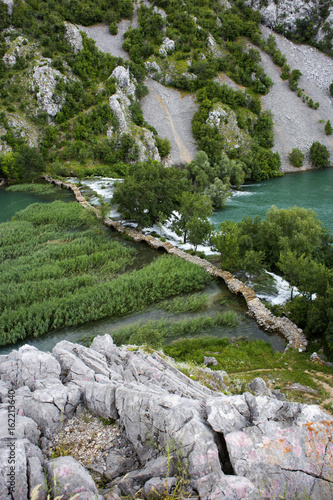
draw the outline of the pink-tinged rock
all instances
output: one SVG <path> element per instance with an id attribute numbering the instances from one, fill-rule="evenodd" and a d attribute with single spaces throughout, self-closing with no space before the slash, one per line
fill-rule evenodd
<path id="1" fill-rule="evenodd" d="M 99 494 L 96 486 L 92 478 L 85 468 L 72 457 L 67 456 L 65 457 L 61 457 L 51 460 L 46 463 L 47 478 L 51 488 L 52 497 L 60 496 L 63 495 L 62 500 L 68 500 L 73 494 L 78 493 L 81 495 L 77 498 L 81 498 L 102 500 L 102 498 Z"/>

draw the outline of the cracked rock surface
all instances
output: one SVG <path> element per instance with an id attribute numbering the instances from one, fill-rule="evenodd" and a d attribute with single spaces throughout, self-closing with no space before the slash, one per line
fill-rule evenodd
<path id="1" fill-rule="evenodd" d="M 46 499 L 44 471 L 54 494 L 68 498 L 77 492 L 82 499 L 116 499 L 126 495 L 132 498 L 150 498 L 153 489 L 173 492 L 180 478 L 176 463 L 179 459 L 189 478 L 183 494 L 206 500 L 220 499 L 239 500 L 270 499 L 287 491 L 287 499 L 296 499 L 300 490 L 311 498 L 331 499 L 333 495 L 333 419 L 316 406 L 279 400 L 267 390 L 262 380 L 257 379 L 251 388 L 256 395 L 247 392 L 241 395 L 230 396 L 211 390 L 188 378 L 157 353 L 148 354 L 132 348 L 114 346 L 111 336 L 95 337 L 90 348 L 64 341 L 57 344 L 51 353 L 43 353 L 28 345 L 0 358 L 0 497 L 5 500 L 10 499 L 7 476 L 10 442 L 18 457 L 16 467 L 17 500 L 26 500 L 34 487 L 40 484 L 39 499 Z M 15 442 L 8 426 L 8 412 L 14 404 L 16 414 Z M 72 452 L 74 456 L 60 456 L 50 459 L 51 442 L 61 451 Z M 84 417 L 87 408 L 95 417 Z M 108 424 L 104 431 L 101 421 Z"/>

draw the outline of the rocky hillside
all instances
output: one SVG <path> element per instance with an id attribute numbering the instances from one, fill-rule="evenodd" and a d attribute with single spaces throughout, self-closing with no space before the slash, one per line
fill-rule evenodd
<path id="1" fill-rule="evenodd" d="M 165 165 L 183 165 L 192 160 L 198 150 L 204 150 L 214 165 L 222 151 L 242 162 L 245 179 L 258 180 L 276 175 L 279 168 L 284 171 L 291 169 L 288 157 L 293 148 L 299 148 L 305 156 L 304 167 L 311 166 L 308 155 L 311 144 L 317 141 L 333 151 L 332 138 L 325 134 L 324 126 L 330 118 L 332 100 L 328 88 L 333 79 L 331 58 L 303 45 L 299 46 L 280 35 L 273 35 L 259 25 L 262 16 L 263 22 L 281 33 L 280 25 L 283 20 L 290 33 L 298 33 L 300 22 L 318 11 L 318 38 L 312 37 L 312 42 L 317 43 L 323 31 L 327 34 L 330 15 L 325 2 L 305 2 L 219 2 L 211 0 L 209 9 L 200 8 L 196 1 L 187 1 L 184 9 L 178 1 L 173 8 L 161 0 L 150 3 L 118 5 L 119 11 L 103 11 L 103 3 L 94 10 L 93 4 L 87 2 L 87 12 L 57 10 L 52 17 L 46 6 L 30 3 L 23 4 L 10 0 L 0 3 L 3 20 L 1 24 L 0 147 L 1 154 L 18 151 L 23 144 L 39 150 L 50 173 L 61 175 L 69 172 L 126 175 L 126 166 L 136 161 L 163 160 Z M 302 75 L 293 91 L 288 84 L 292 70 L 299 70 Z M 16 178 L 18 169 L 8 167 L 9 157 L 3 175 Z M 52 29 L 52 37 L 48 39 L 43 34 Z M 109 24 L 93 24 L 103 20 Z"/>
<path id="2" fill-rule="evenodd" d="M 38 500 L 46 499 L 48 487 L 52 496 L 62 495 L 67 499 L 77 492 L 82 499 L 159 498 L 166 498 L 169 491 L 172 498 L 231 499 L 268 499 L 284 495 L 289 499 L 308 498 L 330 500 L 333 492 L 332 447 L 332 417 L 322 412 L 318 406 L 283 401 L 269 391 L 262 379 L 255 379 L 245 394 L 230 396 L 209 389 L 183 375 L 163 356 L 156 353 L 146 354 L 136 348 L 116 347 L 109 336 L 95 338 L 90 348 L 64 341 L 56 345 L 52 353 L 44 353 L 28 345 L 0 358 L 0 422 L 2 438 L 0 442 L 0 493 L 3 500 L 13 498 L 7 487 L 11 472 L 7 447 L 16 461 L 16 499 L 25 500 L 39 486 Z M 206 376 L 223 392 L 226 388 L 223 381 L 227 376 L 225 372 L 206 370 Z M 84 409 L 103 420 L 109 428 L 103 429 Z M 17 411 L 15 428 L 8 427 L 8 416 Z M 82 444 L 68 443 L 71 431 Z"/>
<path id="3" fill-rule="evenodd" d="M 245 4 L 259 11 L 262 17 L 262 22 L 268 27 L 273 29 L 279 33 L 285 34 L 297 41 L 305 42 L 315 44 L 321 49 L 331 53 L 332 49 L 333 29 L 333 9 L 330 1 L 326 0 L 305 1 L 301 0 L 292 1 L 288 0 L 245 0 Z"/>

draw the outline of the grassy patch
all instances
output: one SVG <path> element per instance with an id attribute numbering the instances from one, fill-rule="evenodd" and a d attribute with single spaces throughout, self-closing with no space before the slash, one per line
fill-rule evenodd
<path id="1" fill-rule="evenodd" d="M 186 297 L 175 297 L 174 299 L 165 301 L 159 304 L 159 307 L 168 312 L 171 312 L 175 314 L 187 312 L 195 312 L 203 309 L 207 307 L 208 299 L 208 294 L 194 294 Z"/>
<path id="2" fill-rule="evenodd" d="M 57 190 L 62 189 L 60 188 L 50 184 L 44 184 L 30 183 L 28 184 L 17 184 L 10 186 L 6 188 L 6 191 L 17 192 L 29 192 L 42 195 L 48 194 L 52 194 Z"/>
<path id="3" fill-rule="evenodd" d="M 292 350 L 282 353 L 274 352 L 271 346 L 267 343 L 259 340 L 253 341 L 242 339 L 232 342 L 227 339 L 211 337 L 195 337 L 197 338 L 175 340 L 172 344 L 164 346 L 163 351 L 169 356 L 173 357 L 178 364 L 179 369 L 191 378 L 207 383 L 207 375 L 203 376 L 200 366 L 203 362 L 205 356 L 214 356 L 218 362 L 217 366 L 212 367 L 213 370 L 225 370 L 229 376 L 227 384 L 229 393 L 238 394 L 249 390 L 248 385 L 254 378 L 259 377 L 263 378 L 270 390 L 277 390 L 286 395 L 289 400 L 312 404 L 318 404 L 328 399 L 330 394 L 319 384 L 320 379 L 331 385 L 333 380 L 333 368 L 325 366 L 315 365 L 309 360 L 310 353 L 302 353 Z M 332 404 L 328 403 L 325 407 L 328 411 L 332 411 Z M 299 384 L 303 386 L 299 391 L 294 384 Z M 317 390 L 317 394 L 311 390 Z"/>
<path id="4" fill-rule="evenodd" d="M 137 323 L 128 327 L 117 330 L 112 333 L 113 340 L 119 345 L 128 343 L 138 345 L 148 345 L 154 347 L 158 347 L 169 339 L 181 337 L 192 336 L 211 329 L 218 326 L 233 327 L 238 324 L 238 318 L 236 313 L 232 311 L 224 313 L 219 313 L 213 316 L 198 316 L 188 320 L 175 321 L 169 320 L 156 320 L 143 324 Z"/>

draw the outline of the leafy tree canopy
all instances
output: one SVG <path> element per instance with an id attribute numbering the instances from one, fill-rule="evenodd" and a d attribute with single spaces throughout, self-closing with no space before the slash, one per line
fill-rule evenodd
<path id="1" fill-rule="evenodd" d="M 170 217 L 173 211 L 177 209 L 179 205 L 182 192 L 187 188 L 187 182 L 185 177 L 181 170 L 172 167 L 166 168 L 158 162 L 151 161 L 133 165 L 129 168 L 129 172 L 123 182 L 117 185 L 113 198 L 113 203 L 118 204 L 120 213 L 126 219 L 135 221 L 141 228 L 152 226 L 158 221 L 160 213 L 163 213 L 166 217 Z"/>

